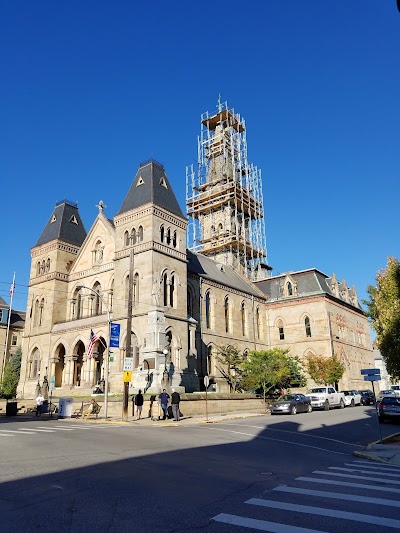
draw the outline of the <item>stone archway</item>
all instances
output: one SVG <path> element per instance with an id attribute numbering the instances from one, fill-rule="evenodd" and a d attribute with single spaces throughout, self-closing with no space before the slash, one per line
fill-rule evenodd
<path id="1" fill-rule="evenodd" d="M 82 376 L 83 355 L 85 352 L 85 347 L 82 341 L 79 341 L 76 346 L 74 352 L 74 360 L 73 383 L 74 386 L 81 386 Z"/>
<path id="2" fill-rule="evenodd" d="M 63 344 L 61 344 L 57 349 L 55 361 L 56 361 L 55 366 L 55 387 L 61 387 L 63 383 L 63 374 L 65 366 L 65 356 L 66 352 L 65 348 Z"/>

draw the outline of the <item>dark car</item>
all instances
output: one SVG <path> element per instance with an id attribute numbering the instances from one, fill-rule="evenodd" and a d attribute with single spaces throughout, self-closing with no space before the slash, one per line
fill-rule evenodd
<path id="1" fill-rule="evenodd" d="M 299 394 L 285 394 L 281 396 L 277 401 L 272 402 L 270 406 L 270 410 L 271 414 L 282 414 L 280 413 L 292 414 L 294 415 L 301 412 L 311 412 L 312 410 L 311 399 L 302 394 L 298 393 Z"/>
<path id="2" fill-rule="evenodd" d="M 400 418 L 400 397 L 395 395 L 391 396 L 384 396 L 381 400 L 378 407 L 377 406 L 378 411 L 379 421 L 383 423 L 386 419 L 393 418 Z"/>
<path id="3" fill-rule="evenodd" d="M 359 391 L 361 395 L 361 404 L 364 405 L 370 405 L 375 403 L 375 398 L 374 393 L 370 390 L 362 390 L 364 391 Z"/>

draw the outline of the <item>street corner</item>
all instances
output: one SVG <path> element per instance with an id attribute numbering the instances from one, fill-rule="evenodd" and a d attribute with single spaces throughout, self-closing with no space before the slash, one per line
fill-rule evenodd
<path id="1" fill-rule="evenodd" d="M 390 462 L 388 458 L 382 457 L 378 455 L 371 453 L 360 451 L 353 451 L 353 456 L 357 457 L 358 458 L 365 459 L 373 461 L 385 463 L 389 463 Z"/>

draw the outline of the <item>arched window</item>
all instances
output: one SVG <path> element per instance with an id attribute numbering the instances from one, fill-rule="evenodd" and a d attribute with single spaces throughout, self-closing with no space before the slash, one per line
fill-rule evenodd
<path id="1" fill-rule="evenodd" d="M 166 306 L 168 305 L 168 284 L 167 273 L 164 273 L 163 278 L 163 305 Z"/>
<path id="2" fill-rule="evenodd" d="M 130 242 L 128 241 L 130 241 L 129 236 L 129 232 L 127 231 L 125 231 L 124 236 L 124 243 L 126 247 L 129 246 Z"/>
<path id="3" fill-rule="evenodd" d="M 93 303 L 93 307 L 92 314 L 94 315 L 98 315 L 102 314 L 102 305 L 101 292 L 102 292 L 100 283 L 96 282 L 93 287 L 93 291 L 97 292 L 96 293 L 96 294 L 92 293 L 94 298 Z"/>
<path id="4" fill-rule="evenodd" d="M 76 318 L 78 319 L 83 318 L 83 296 L 80 290 L 77 295 L 77 309 Z"/>
<path id="5" fill-rule="evenodd" d="M 42 274 L 45 273 L 45 262 L 43 259 L 41 266 L 41 272 Z"/>
<path id="6" fill-rule="evenodd" d="M 50 270 L 50 258 L 47 259 L 46 267 L 46 271 L 49 272 Z"/>
<path id="7" fill-rule="evenodd" d="M 259 307 L 257 307 L 256 312 L 256 333 L 257 339 L 260 339 L 261 335 L 261 322 L 260 311 Z"/>
<path id="8" fill-rule="evenodd" d="M 39 312 L 39 321 L 38 325 L 41 326 L 43 321 L 43 314 L 44 304 L 45 302 L 43 297 L 40 303 Z"/>
<path id="9" fill-rule="evenodd" d="M 137 241 L 136 230 L 134 227 L 131 232 L 131 244 L 134 245 L 135 245 Z"/>
<path id="10" fill-rule="evenodd" d="M 143 240 L 143 226 L 139 226 L 138 231 L 137 238 L 138 242 L 144 241 Z"/>
<path id="11" fill-rule="evenodd" d="M 245 336 L 246 334 L 246 311 L 245 304 L 244 301 L 241 305 L 241 317 L 242 331 L 242 335 Z"/>
<path id="12" fill-rule="evenodd" d="M 125 279 L 125 299 L 126 305 L 128 305 L 129 295 L 129 275 L 127 275 Z"/>
<path id="13" fill-rule="evenodd" d="M 41 264 L 39 261 L 37 264 L 36 275 L 39 276 L 41 272 Z"/>
<path id="14" fill-rule="evenodd" d="M 33 322 L 34 326 L 35 327 L 39 325 L 39 320 L 40 306 L 38 298 L 35 302 L 34 307 L 34 318 Z"/>
<path id="15" fill-rule="evenodd" d="M 311 329 L 310 320 L 308 316 L 306 316 L 304 321 L 305 325 L 306 336 L 309 337 L 311 337 Z"/>
<path id="16" fill-rule="evenodd" d="M 218 237 L 221 237 L 223 232 L 223 225 L 224 224 L 220 223 L 218 225 Z"/>
<path id="17" fill-rule="evenodd" d="M 207 352 L 207 375 L 211 375 L 213 374 L 212 369 L 212 346 L 209 346 Z"/>
<path id="18" fill-rule="evenodd" d="M 171 241 L 171 231 L 169 227 L 167 230 L 166 241 L 167 245 L 170 245 Z"/>
<path id="19" fill-rule="evenodd" d="M 174 231 L 173 236 L 173 247 L 176 248 L 177 246 L 177 235 L 176 231 Z"/>
<path id="20" fill-rule="evenodd" d="M 288 296 L 292 296 L 293 294 L 293 288 L 291 283 L 289 281 L 287 284 L 287 292 Z"/>
<path id="21" fill-rule="evenodd" d="M 211 328 L 211 300 L 210 293 L 211 292 L 207 291 L 205 299 L 205 306 L 206 328 L 209 329 Z"/>
<path id="22" fill-rule="evenodd" d="M 277 323 L 279 338 L 279 340 L 284 340 L 285 338 L 284 329 L 284 325 L 281 319 Z"/>
<path id="23" fill-rule="evenodd" d="M 138 303 L 139 301 L 139 274 L 137 273 L 135 273 L 133 280 L 133 301 L 134 305 Z"/>
<path id="24" fill-rule="evenodd" d="M 175 283 L 175 279 L 174 275 L 171 276 L 170 285 L 170 295 L 169 293 L 170 305 L 172 307 L 174 307 L 174 299 Z"/>
<path id="25" fill-rule="evenodd" d="M 230 320 L 229 313 L 229 300 L 227 296 L 224 301 L 224 310 L 225 328 L 225 332 L 228 333 L 229 331 L 229 318 Z"/>
<path id="26" fill-rule="evenodd" d="M 193 298 L 191 290 L 190 290 L 188 286 L 187 293 L 187 311 L 188 317 L 193 317 Z"/>
<path id="27" fill-rule="evenodd" d="M 161 225 L 160 230 L 160 238 L 162 244 L 164 241 L 164 236 L 165 230 L 163 225 Z"/>
<path id="28" fill-rule="evenodd" d="M 32 354 L 31 358 L 30 367 L 30 378 L 34 379 L 35 378 L 39 378 L 40 364 L 40 353 L 39 351 L 36 347 Z"/>

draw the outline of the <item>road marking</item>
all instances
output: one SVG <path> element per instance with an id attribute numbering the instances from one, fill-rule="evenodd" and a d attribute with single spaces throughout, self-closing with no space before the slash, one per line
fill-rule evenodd
<path id="1" fill-rule="evenodd" d="M 12 437 L 15 435 L 12 435 L 4 433 L 0 433 L 0 436 L 3 437 Z"/>
<path id="2" fill-rule="evenodd" d="M 360 479 L 372 481 L 375 483 L 378 482 L 383 482 L 389 484 L 391 484 L 400 485 L 400 481 L 393 480 L 389 480 L 384 478 L 371 477 L 365 476 L 361 476 L 334 472 L 318 471 L 314 471 L 311 473 L 316 474 L 318 474 L 334 476 L 347 477 L 355 479 Z"/>
<path id="3" fill-rule="evenodd" d="M 283 502 L 259 499 L 260 498 L 252 498 L 244 503 L 265 507 L 296 512 L 342 519 L 371 524 L 400 529 L 400 520 L 398 520 L 382 517 L 344 511 L 340 511 L 336 509 L 321 508 L 312 506 L 308 506 Z"/>
<path id="4" fill-rule="evenodd" d="M 333 467 L 329 467 L 330 469 L 348 472 L 357 472 L 371 474 L 375 474 L 375 472 L 368 470 L 362 470 L 362 466 L 361 468 L 353 468 Z M 395 477 L 399 478 L 400 474 L 396 474 L 389 472 L 382 472 L 380 473 L 391 477 Z"/>
<path id="5" fill-rule="evenodd" d="M 371 469 L 383 470 L 396 471 L 398 472 L 400 468 L 399 466 L 393 465 L 390 466 L 378 465 L 375 463 L 371 463 L 371 461 L 364 461 L 358 460 L 360 461 L 354 461 L 353 465 L 354 464 L 361 464 L 364 466 L 362 467 L 367 467 Z"/>
<path id="6" fill-rule="evenodd" d="M 400 503 L 399 501 L 363 496 L 359 496 L 352 494 L 348 494 L 324 491 L 313 490 L 286 486 L 282 486 L 272 489 L 275 491 L 290 493 L 307 495 L 314 496 L 320 496 L 326 498 L 354 501 L 365 503 L 395 507 L 400 507 Z"/>
<path id="7" fill-rule="evenodd" d="M 261 531 L 266 531 L 272 533 L 324 533 L 323 531 L 282 524 L 238 516 L 229 514 L 222 513 L 212 518 L 213 521 L 254 529 Z"/>
<path id="8" fill-rule="evenodd" d="M 248 425 L 233 423 L 228 423 L 227 421 L 226 425 L 238 426 L 245 427 L 249 427 L 258 429 L 274 431 L 288 433 L 303 436 L 310 438 L 320 439 L 343 444 L 348 445 L 354 447 L 358 447 L 365 448 L 365 446 L 355 444 L 335 439 L 324 437 L 312 435 L 307 435 L 309 434 L 294 431 L 278 429 L 272 427 L 258 426 Z"/>
<path id="9" fill-rule="evenodd" d="M 20 430 L 0 430 L 0 432 L 18 434 L 32 434 L 28 431 Z"/>
<path id="10" fill-rule="evenodd" d="M 32 428 L 34 429 L 29 428 L 25 428 L 20 430 L 21 431 L 38 432 L 54 432 L 54 430 L 48 429 Z"/>
<path id="11" fill-rule="evenodd" d="M 374 485 L 369 485 L 358 483 L 354 483 L 334 480 L 328 479 L 316 478 L 304 477 L 300 476 L 295 480 L 314 483 L 323 484 L 342 486 L 349 487 L 366 489 L 383 492 L 398 493 L 398 491 L 392 487 L 382 487 Z"/>
<path id="12" fill-rule="evenodd" d="M 286 444 L 304 447 L 315 449 L 326 452 L 336 454 L 344 455 L 348 455 L 347 453 L 339 452 L 318 447 L 310 445 L 302 444 L 284 440 L 267 437 L 241 432 L 233 431 L 212 427 L 207 427 L 208 430 L 212 430 L 232 433 L 241 435 L 250 436 L 253 438 L 257 438 L 262 439 L 269 441 L 281 442 Z"/>
<path id="13" fill-rule="evenodd" d="M 38 427 L 38 429 L 49 429 L 53 430 L 70 431 L 74 431 L 74 429 L 70 428 L 63 428 L 52 426 L 48 427 Z"/>

